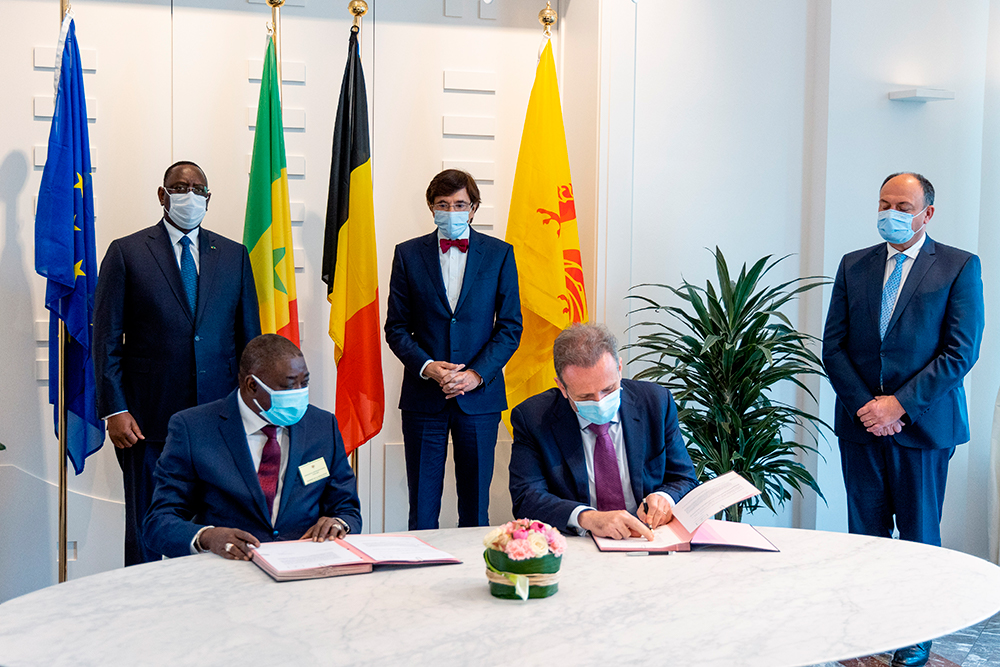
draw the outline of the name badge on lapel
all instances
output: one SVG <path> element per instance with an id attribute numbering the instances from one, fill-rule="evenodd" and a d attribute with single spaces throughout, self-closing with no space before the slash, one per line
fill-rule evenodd
<path id="1" fill-rule="evenodd" d="M 305 486 L 315 482 L 329 477 L 329 472 L 325 460 L 321 457 L 300 466 L 299 471 Z"/>

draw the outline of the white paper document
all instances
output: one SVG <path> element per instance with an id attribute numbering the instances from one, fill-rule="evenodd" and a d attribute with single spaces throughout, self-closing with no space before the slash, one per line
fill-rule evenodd
<path id="1" fill-rule="evenodd" d="M 343 540 L 371 557 L 375 562 L 398 563 L 446 560 L 454 560 L 451 555 L 429 545 L 418 538 L 406 536 L 388 535 L 347 535 Z"/>
<path id="2" fill-rule="evenodd" d="M 731 471 L 696 487 L 682 498 L 673 509 L 673 515 L 689 532 L 693 532 L 703 523 L 717 513 L 736 503 L 761 493 L 755 486 L 736 473 Z"/>
<path id="3" fill-rule="evenodd" d="M 294 542 L 282 542 L 264 543 L 256 550 L 277 572 L 284 572 L 352 563 L 364 563 L 361 557 L 333 541 L 320 542 L 302 541 Z"/>

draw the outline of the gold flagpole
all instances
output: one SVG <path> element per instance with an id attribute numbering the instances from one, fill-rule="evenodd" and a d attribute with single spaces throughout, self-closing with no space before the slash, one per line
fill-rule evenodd
<path id="1" fill-rule="evenodd" d="M 274 38 L 276 65 L 279 103 L 283 103 L 282 86 L 283 82 L 282 71 L 281 41 L 280 18 L 280 9 L 286 0 L 268 0 L 268 3 L 272 10 L 272 23 Z"/>
<path id="2" fill-rule="evenodd" d="M 58 540 L 59 555 L 58 568 L 58 582 L 63 584 L 67 579 L 67 488 L 68 484 L 67 473 L 67 416 L 65 378 L 65 353 L 68 334 L 65 320 L 59 319 L 58 390 L 59 420 L 58 425 L 59 459 Z M 70 9 L 69 0 L 60 0 L 60 27 Z M 57 54 L 57 58 L 61 58 L 63 54 Z"/>

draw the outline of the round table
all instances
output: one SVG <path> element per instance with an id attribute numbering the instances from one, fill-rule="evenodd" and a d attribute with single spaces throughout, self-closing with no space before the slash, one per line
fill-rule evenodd
<path id="1" fill-rule="evenodd" d="M 487 528 L 421 531 L 415 535 L 465 561 L 459 565 L 378 568 L 369 574 L 276 584 L 252 563 L 229 561 L 207 554 L 119 569 L 43 589 L 0 605 L 0 665 L 219 665 L 338 664 L 363 665 L 606 664 L 725 665 L 803 665 L 875 653 L 947 634 L 981 621 L 1000 609 L 1000 567 L 966 554 L 907 542 L 817 531 L 760 528 L 780 553 L 725 550 L 642 556 L 598 552 L 590 538 L 569 537 L 558 593 L 552 598 L 522 602 L 494 599 L 487 590 L 481 542 Z"/>

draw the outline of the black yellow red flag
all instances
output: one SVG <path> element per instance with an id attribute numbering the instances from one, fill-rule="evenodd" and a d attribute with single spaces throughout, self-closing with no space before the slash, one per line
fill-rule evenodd
<path id="1" fill-rule="evenodd" d="M 372 177 L 366 92 L 358 42 L 357 27 L 351 29 L 347 60 L 335 121 L 322 269 L 322 277 L 328 288 L 328 300 L 331 305 L 329 333 L 334 342 L 337 368 L 337 391 L 335 412 L 348 454 L 381 431 L 384 412 L 384 391 L 381 358 L 381 340 Z"/>

